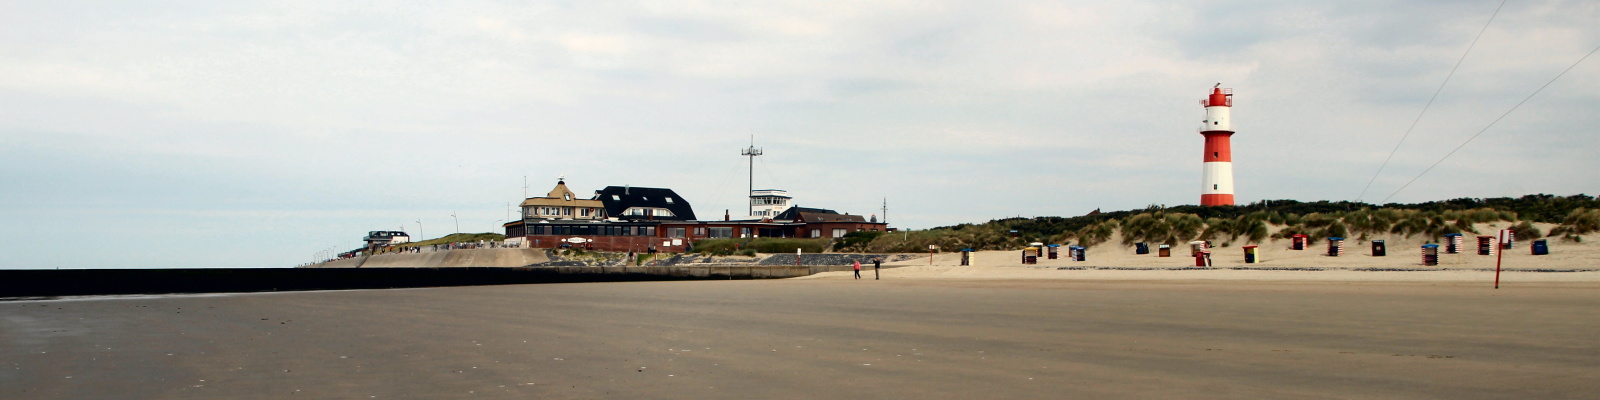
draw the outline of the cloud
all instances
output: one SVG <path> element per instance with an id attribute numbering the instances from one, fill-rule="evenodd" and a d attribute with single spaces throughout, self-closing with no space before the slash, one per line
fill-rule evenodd
<path id="1" fill-rule="evenodd" d="M 747 160 L 737 156 L 752 136 L 768 153 L 756 161 L 756 186 L 788 189 L 803 204 L 867 215 L 888 201 L 896 227 L 923 228 L 1014 215 L 1057 215 L 1196 202 L 1199 100 L 1215 82 L 1237 90 L 1235 139 L 1238 198 L 1350 199 L 1360 191 L 1495 7 L 1495 3 L 1450 1 L 1326 3 L 1231 1 L 1200 4 L 1071 2 L 1004 4 L 956 1 L 872 2 L 459 3 L 373 5 L 338 1 L 197 3 L 165 8 L 121 4 L 7 5 L 0 18 L 0 168 L 4 225 L 48 242 L 70 242 L 82 234 L 61 224 L 100 224 L 193 240 L 215 257 L 243 246 L 225 237 L 230 226 L 272 236 L 257 266 L 287 266 L 334 243 L 351 247 L 364 231 L 422 219 L 430 225 L 456 211 L 465 230 L 492 230 L 522 192 L 522 175 L 539 194 L 560 174 L 581 191 L 619 184 L 675 188 L 704 215 L 743 208 Z M 1600 18 L 1600 4 L 1557 1 L 1507 4 L 1372 190 L 1387 195 L 1600 42 L 1589 22 Z M 1600 168 L 1583 150 L 1596 148 L 1594 110 L 1600 102 L 1600 60 L 1589 60 L 1400 195 L 1398 201 L 1592 191 L 1596 178 L 1575 172 Z M 145 253 L 124 266 L 208 266 L 204 255 L 166 262 L 143 241 L 107 245 L 106 252 Z M 12 255 L 0 267 L 49 267 L 38 256 Z M 73 262 L 98 267 L 116 258 L 99 254 Z"/>

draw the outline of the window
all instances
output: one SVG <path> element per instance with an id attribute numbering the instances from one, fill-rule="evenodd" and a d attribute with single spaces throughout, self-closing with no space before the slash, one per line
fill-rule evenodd
<path id="1" fill-rule="evenodd" d="M 1218 158 L 1220 157 L 1219 152 L 1214 152 L 1213 154 L 1214 158 Z"/>
<path id="2" fill-rule="evenodd" d="M 562 215 L 567 216 L 571 216 L 573 211 L 572 207 L 561 207 Z"/>
<path id="3" fill-rule="evenodd" d="M 708 237 L 715 238 L 731 238 L 733 231 L 731 227 L 712 227 L 708 229 L 710 233 Z"/>
<path id="4" fill-rule="evenodd" d="M 667 204 L 674 204 L 674 202 L 673 198 L 669 197 L 667 197 L 664 199 Z"/>
<path id="5" fill-rule="evenodd" d="M 742 228 L 741 236 L 740 237 L 744 238 L 748 238 L 753 236 L 752 228 L 747 227 L 743 227 L 745 228 Z"/>
<path id="6" fill-rule="evenodd" d="M 685 237 L 686 228 L 682 227 L 667 227 L 667 233 L 669 237 L 678 238 Z"/>
<path id="7" fill-rule="evenodd" d="M 810 232 L 810 237 L 813 238 L 819 238 L 821 237 L 821 233 L 820 229 L 811 229 Z"/>
<path id="8" fill-rule="evenodd" d="M 579 208 L 580 214 L 580 216 L 587 217 L 591 216 L 592 210 L 593 209 L 587 208 L 581 208 L 580 210 Z"/>
<path id="9" fill-rule="evenodd" d="M 571 193 L 564 193 L 563 195 L 563 199 L 567 201 L 571 201 L 572 199 L 572 197 Z"/>
<path id="10" fill-rule="evenodd" d="M 619 201 L 621 200 L 619 195 L 613 195 L 611 196 L 614 201 Z"/>
<path id="11" fill-rule="evenodd" d="M 702 237 L 706 236 L 706 228 L 704 227 L 695 227 L 694 230 L 694 235 L 697 236 L 702 236 Z"/>
<path id="12" fill-rule="evenodd" d="M 1218 184 L 1214 184 L 1213 187 L 1214 190 L 1217 190 L 1218 188 Z"/>
<path id="13" fill-rule="evenodd" d="M 846 233 L 846 229 L 840 228 L 836 228 L 832 230 L 832 237 L 839 238 L 839 237 L 843 237 Z"/>

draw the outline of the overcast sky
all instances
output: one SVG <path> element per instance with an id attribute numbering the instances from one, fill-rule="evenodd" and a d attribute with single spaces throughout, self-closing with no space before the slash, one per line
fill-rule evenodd
<path id="1" fill-rule="evenodd" d="M 1088 212 L 1198 203 L 1201 172 L 1200 100 L 1216 82 L 1236 90 L 1233 145 L 1238 203 L 1267 199 L 1354 200 L 1500 2 L 1496 1 L 1405 1 L 1031 2 L 1010 6 L 978 1 L 770 2 L 441 2 L 433 6 L 341 1 L 11 1 L 0 1 L 0 246 L 0 268 L 285 267 L 308 261 L 317 250 L 354 248 L 367 230 L 401 229 L 428 237 L 459 231 L 496 231 L 525 191 L 542 196 L 563 174 L 572 190 L 586 194 L 612 184 L 673 188 L 706 220 L 742 214 L 750 139 L 766 151 L 755 163 L 755 187 L 787 189 L 800 205 L 873 215 L 887 197 L 891 226 L 916 229 L 1016 216 L 1074 216 Z M 1599 44 L 1600 1 L 1509 1 L 1363 200 L 1378 202 Z M 1600 192 L 1600 60 L 1586 61 L 1390 201 Z"/>

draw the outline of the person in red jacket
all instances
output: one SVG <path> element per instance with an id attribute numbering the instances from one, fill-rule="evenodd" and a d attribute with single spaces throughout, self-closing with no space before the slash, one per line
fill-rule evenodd
<path id="1" fill-rule="evenodd" d="M 854 265 L 854 279 L 861 279 L 861 273 L 860 275 L 861 265 L 859 261 L 860 260 L 853 261 Z"/>

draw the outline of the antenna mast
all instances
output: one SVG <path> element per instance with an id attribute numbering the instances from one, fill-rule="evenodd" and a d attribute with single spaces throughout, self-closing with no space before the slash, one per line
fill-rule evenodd
<path id="1" fill-rule="evenodd" d="M 750 200 L 750 196 L 753 195 L 753 163 L 754 157 L 763 155 L 762 149 L 753 147 L 753 135 L 751 135 L 751 144 L 749 148 L 741 150 L 741 155 L 744 156 L 749 157 L 749 185 L 747 191 L 747 204 L 749 208 L 747 215 L 753 215 L 754 202 Z"/>

